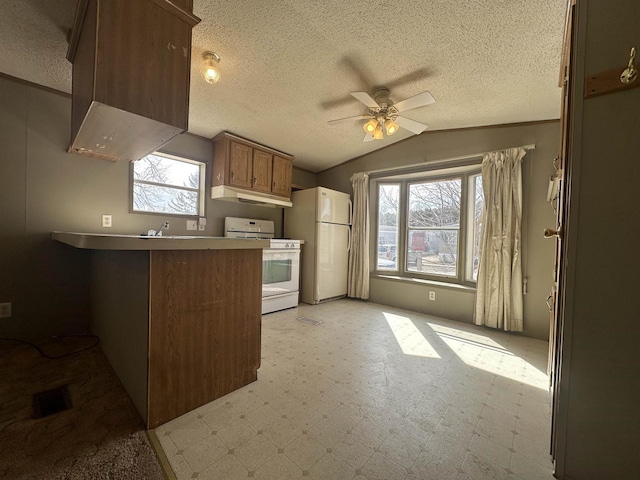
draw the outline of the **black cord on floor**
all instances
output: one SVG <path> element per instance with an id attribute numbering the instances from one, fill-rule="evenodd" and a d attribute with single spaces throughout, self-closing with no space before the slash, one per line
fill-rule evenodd
<path id="1" fill-rule="evenodd" d="M 91 337 L 95 339 L 94 343 L 88 346 L 78 350 L 59 355 L 54 355 L 54 356 L 46 354 L 39 346 L 31 342 L 24 340 L 19 339 L 9 338 L 0 337 L 0 341 L 7 341 L 20 343 L 28 345 L 32 347 L 37 350 L 42 357 L 49 359 L 56 359 L 68 357 L 90 349 L 94 347 L 99 344 L 99 337 L 95 335 L 89 335 L 72 335 L 54 336 L 51 338 L 61 338 L 84 337 Z"/>

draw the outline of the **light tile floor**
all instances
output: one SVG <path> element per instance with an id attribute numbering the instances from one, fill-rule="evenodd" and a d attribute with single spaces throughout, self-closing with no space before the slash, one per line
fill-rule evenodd
<path id="1" fill-rule="evenodd" d="M 526 480 L 552 480 L 548 443 L 550 436 L 550 397 L 547 390 L 546 362 L 548 346 L 546 342 L 361 301 L 341 300 L 315 306 L 304 306 L 263 316 L 263 356 L 258 381 L 156 428 L 156 433 L 178 479 L 245 479 L 301 480 L 384 479 L 484 480 L 493 479 Z M 302 315 L 324 322 L 316 326 L 296 320 Z"/>

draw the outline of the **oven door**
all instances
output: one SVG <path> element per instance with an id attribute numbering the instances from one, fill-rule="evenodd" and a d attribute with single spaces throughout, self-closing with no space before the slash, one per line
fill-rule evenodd
<path id="1" fill-rule="evenodd" d="M 262 287 L 262 297 L 284 294 L 284 293 L 295 292 L 299 290 L 299 264 L 300 250 L 288 250 L 266 249 L 263 252 Z"/>

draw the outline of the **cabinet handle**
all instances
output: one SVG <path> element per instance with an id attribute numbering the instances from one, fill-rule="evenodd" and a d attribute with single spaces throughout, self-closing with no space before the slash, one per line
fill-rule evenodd
<path id="1" fill-rule="evenodd" d="M 275 189 L 276 187 L 276 182 L 274 181 L 272 185 L 272 189 Z"/>
<path id="2" fill-rule="evenodd" d="M 232 180 L 235 179 L 235 172 L 233 171 L 231 171 L 231 178 Z"/>
<path id="3" fill-rule="evenodd" d="M 253 181 L 254 185 L 255 185 L 257 181 L 257 177 L 254 176 Z"/>

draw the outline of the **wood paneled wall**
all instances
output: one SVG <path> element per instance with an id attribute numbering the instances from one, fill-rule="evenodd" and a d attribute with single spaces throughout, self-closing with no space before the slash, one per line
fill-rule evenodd
<path id="1" fill-rule="evenodd" d="M 150 270 L 149 397 L 148 427 L 152 428 L 256 380 L 260 359 L 261 335 L 261 280 L 262 250 L 201 250 L 195 251 L 152 251 Z"/>

